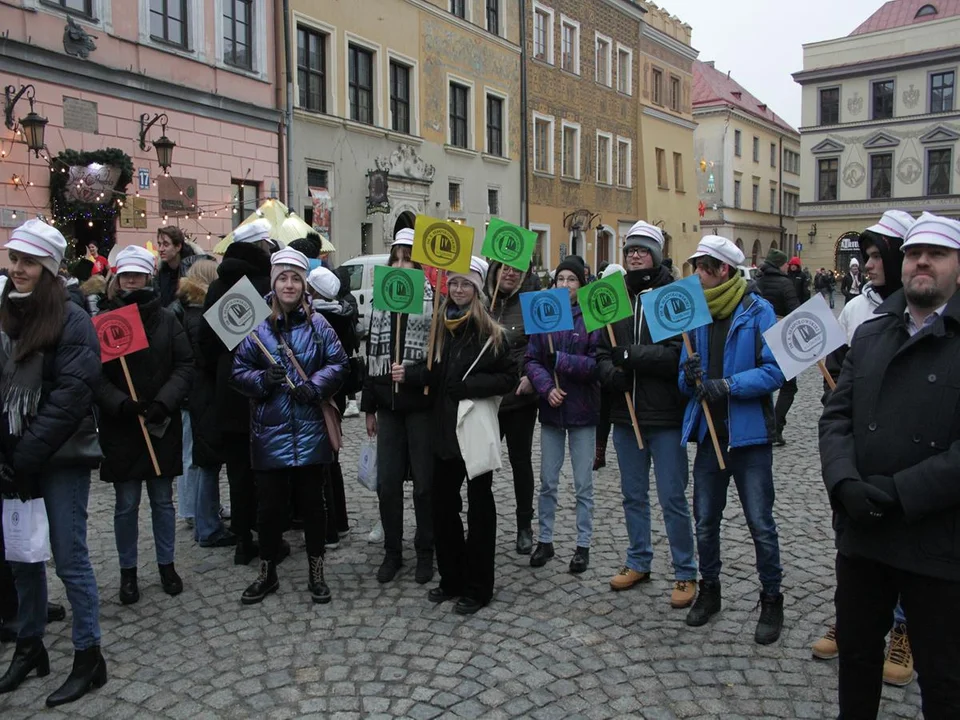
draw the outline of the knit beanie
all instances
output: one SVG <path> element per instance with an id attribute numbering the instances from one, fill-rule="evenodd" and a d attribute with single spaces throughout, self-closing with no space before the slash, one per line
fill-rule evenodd
<path id="1" fill-rule="evenodd" d="M 466 280 L 474 285 L 478 296 L 482 296 L 484 283 L 488 266 L 486 262 L 480 258 L 473 256 L 471 260 L 469 273 L 449 273 L 447 277 L 447 285 L 454 279 L 458 278 Z"/>
<path id="2" fill-rule="evenodd" d="M 664 238 L 662 230 L 657 226 L 639 220 L 629 230 L 623 246 L 624 256 L 625 258 L 627 249 L 634 247 L 644 247 L 651 253 L 654 267 L 659 267 L 663 260 L 663 250 Z"/>
<path id="3" fill-rule="evenodd" d="M 582 287 L 586 285 L 586 280 L 585 263 L 579 256 L 571 255 L 564 259 L 557 267 L 554 274 L 554 285 L 556 282 L 556 277 L 561 271 L 566 270 L 574 273 Z"/>
<path id="4" fill-rule="evenodd" d="M 765 262 L 777 268 L 781 267 L 788 262 L 788 256 L 782 251 L 772 246 L 765 258 Z"/>
<path id="5" fill-rule="evenodd" d="M 270 277 L 271 289 L 273 289 L 276 281 L 283 272 L 291 271 L 297 274 L 301 279 L 305 287 L 307 283 L 307 275 L 309 271 L 309 262 L 306 256 L 302 253 L 294 249 L 288 247 L 280 250 L 271 256 L 271 268 Z"/>

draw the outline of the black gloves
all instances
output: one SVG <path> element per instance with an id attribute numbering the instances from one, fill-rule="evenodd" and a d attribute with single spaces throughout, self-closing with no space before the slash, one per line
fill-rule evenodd
<path id="1" fill-rule="evenodd" d="M 611 361 L 615 367 L 621 367 L 625 365 L 629 357 L 630 351 L 629 347 L 616 347 L 611 349 Z"/>
<path id="2" fill-rule="evenodd" d="M 728 395 L 730 391 L 729 385 L 727 381 L 723 379 L 708 379 L 702 381 L 700 385 L 696 388 L 696 398 L 698 402 L 705 400 L 709 403 L 713 403 L 722 399 Z"/>
<path id="3" fill-rule="evenodd" d="M 135 419 L 143 412 L 143 403 L 136 401 L 128 397 L 122 401 L 119 410 L 119 416 L 130 419 Z"/>
<path id="4" fill-rule="evenodd" d="M 896 485 L 893 477 L 881 475 L 872 475 L 865 478 L 865 482 L 869 485 L 881 491 L 890 497 L 893 502 L 891 507 L 900 506 L 900 500 Z"/>
<path id="5" fill-rule="evenodd" d="M 270 389 L 278 387 L 286 381 L 286 373 L 284 368 L 279 365 L 272 365 L 264 371 L 264 384 Z"/>
<path id="6" fill-rule="evenodd" d="M 466 383 L 462 381 L 452 381 L 447 384 L 446 390 L 449 398 L 455 401 L 459 401 L 468 398 L 468 393 Z"/>
<path id="7" fill-rule="evenodd" d="M 305 382 L 293 388 L 291 393 L 295 401 L 303 405 L 315 404 L 317 396 L 315 387 L 310 383 Z"/>
<path id="8" fill-rule="evenodd" d="M 889 494 L 867 482 L 853 479 L 847 479 L 840 482 L 835 489 L 834 495 L 854 523 L 861 526 L 867 526 L 879 523 L 896 502 Z"/>
<path id="9" fill-rule="evenodd" d="M 154 424 L 160 424 L 169 416 L 169 412 L 163 404 L 157 401 L 153 401 L 148 405 L 144 414 L 144 418 L 147 423 Z"/>
<path id="10" fill-rule="evenodd" d="M 611 384 L 614 390 L 621 392 L 628 392 L 632 391 L 632 377 L 629 373 L 622 370 L 618 370 L 612 374 Z"/>
<path id="11" fill-rule="evenodd" d="M 697 383 L 697 381 L 702 379 L 703 372 L 701 366 L 701 359 L 698 353 L 690 354 L 682 364 L 685 375 L 685 382 L 688 387 L 694 387 Z"/>

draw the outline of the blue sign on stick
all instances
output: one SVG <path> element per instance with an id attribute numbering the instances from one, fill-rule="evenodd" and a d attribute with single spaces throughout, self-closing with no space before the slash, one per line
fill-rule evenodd
<path id="1" fill-rule="evenodd" d="M 712 319 L 698 274 L 689 277 L 640 296 L 644 314 L 644 320 L 649 328 L 652 340 L 657 342 L 711 323 Z"/>
<path id="2" fill-rule="evenodd" d="M 574 329 L 573 318 L 569 292 L 563 288 L 522 293 L 520 297 L 525 333 L 529 335 L 564 331 Z"/>

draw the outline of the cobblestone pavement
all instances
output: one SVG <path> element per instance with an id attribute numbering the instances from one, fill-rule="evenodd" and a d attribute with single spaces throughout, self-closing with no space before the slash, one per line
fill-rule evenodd
<path id="1" fill-rule="evenodd" d="M 836 664 L 811 660 L 809 645 L 832 619 L 832 540 L 828 509 L 820 480 L 816 436 L 820 389 L 819 375 L 805 372 L 786 434 L 789 445 L 775 451 L 776 507 L 785 573 L 785 630 L 778 644 L 761 648 L 752 641 L 758 596 L 753 550 L 735 493 L 731 493 L 723 533 L 723 611 L 709 626 L 695 629 L 684 626 L 684 612 L 669 608 L 670 559 L 658 509 L 655 513 L 654 582 L 620 594 L 611 593 L 606 582 L 623 560 L 626 538 L 614 453 L 596 477 L 594 542 L 589 570 L 578 578 L 565 571 L 575 540 L 570 465 L 566 466 L 557 521 L 558 558 L 536 570 L 514 552 L 514 499 L 506 467 L 495 483 L 499 514 L 496 596 L 490 606 L 469 619 L 454 615 L 451 602 L 437 606 L 426 601 L 427 588 L 413 583 L 412 505 L 408 500 L 405 566 L 394 583 L 379 585 L 374 578 L 382 553 L 365 539 L 377 516 L 375 496 L 353 481 L 363 418 L 345 420 L 345 466 L 352 533 L 328 558 L 328 579 L 335 599 L 328 606 L 312 605 L 307 590 L 307 562 L 301 533 L 287 533 L 294 552 L 280 567 L 281 590 L 258 606 L 242 607 L 238 597 L 257 572 L 254 567 L 234 567 L 230 550 L 201 550 L 178 522 L 177 564 L 187 589 L 175 599 L 164 595 L 159 587 L 146 504 L 141 511 L 140 571 L 142 600 L 132 607 L 118 602 L 119 573 L 112 531 L 113 490 L 96 480 L 91 499 L 91 549 L 101 592 L 104 651 L 111 675 L 107 685 L 71 706 L 43 713 L 44 717 L 133 718 L 358 717 L 608 718 L 835 718 Z M 58 686 L 70 668 L 69 623 L 54 623 L 47 638 L 53 673 L 42 681 L 32 677 L 15 693 L 0 697 L 0 715 L 6 720 L 41 715 L 44 697 Z M 915 683 L 904 689 L 885 688 L 881 717 L 918 717 L 919 697 Z M 51 572 L 51 599 L 65 602 L 62 585 Z M 0 648 L 0 664 L 5 669 L 13 647 Z"/>

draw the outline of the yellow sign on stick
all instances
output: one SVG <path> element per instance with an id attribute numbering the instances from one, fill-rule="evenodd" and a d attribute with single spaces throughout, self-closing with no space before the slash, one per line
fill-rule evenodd
<path id="1" fill-rule="evenodd" d="M 414 243 L 411 254 L 411 259 L 416 262 L 450 272 L 469 273 L 473 245 L 474 229 L 468 226 L 422 215 L 416 217 Z"/>

